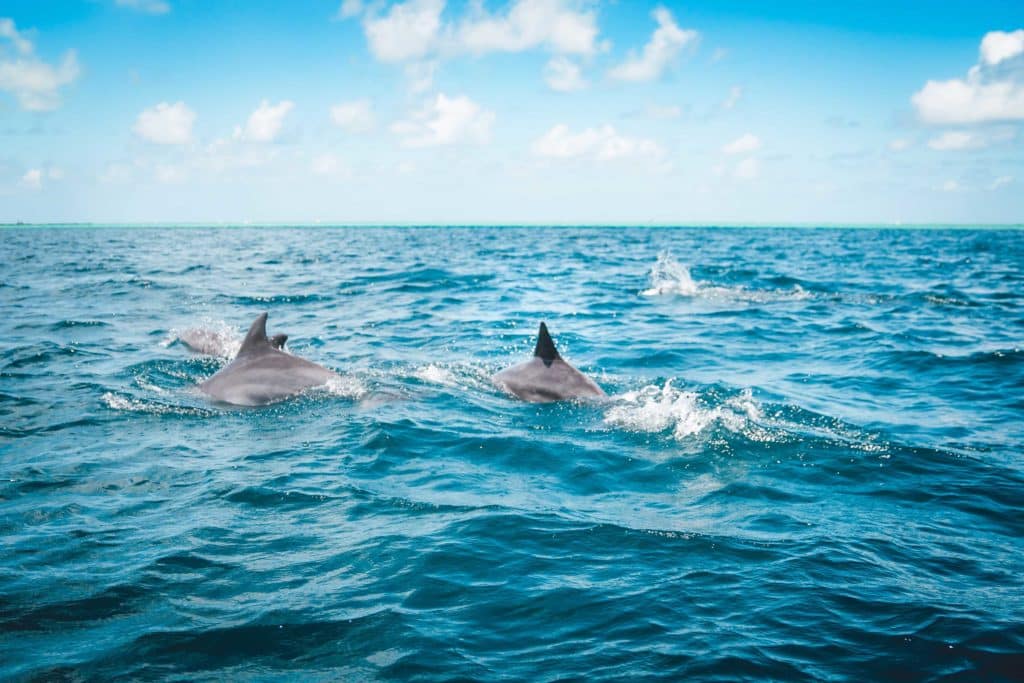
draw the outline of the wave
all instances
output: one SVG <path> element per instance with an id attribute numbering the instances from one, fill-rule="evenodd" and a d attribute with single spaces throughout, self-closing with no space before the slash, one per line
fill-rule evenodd
<path id="1" fill-rule="evenodd" d="M 689 268 L 675 260 L 669 251 L 661 251 L 656 262 L 649 273 L 649 287 L 639 293 L 643 296 L 650 297 L 670 295 L 682 296 L 722 301 L 737 301 L 753 303 L 768 303 L 778 301 L 798 301 L 810 298 L 812 294 L 791 278 L 785 279 L 794 283 L 792 289 L 750 289 L 740 286 L 725 286 L 715 285 L 696 280 L 692 276 Z"/>
<path id="2" fill-rule="evenodd" d="M 161 402 L 145 400 L 121 395 L 111 392 L 106 392 L 101 396 L 101 400 L 104 405 L 113 410 L 123 412 L 145 413 L 156 415 L 171 415 L 208 416 L 216 414 L 214 410 L 200 408 L 192 406 L 184 406 Z"/>
<path id="3" fill-rule="evenodd" d="M 696 392 L 681 390 L 672 386 L 673 379 L 668 379 L 660 386 L 653 384 L 612 397 L 613 405 L 605 412 L 604 423 L 635 432 L 657 433 L 670 432 L 676 440 L 682 440 L 701 433 L 713 426 L 720 426 L 731 432 L 742 434 L 754 440 L 763 441 L 769 439 L 770 434 L 757 424 L 765 419 L 749 388 L 713 407 Z"/>

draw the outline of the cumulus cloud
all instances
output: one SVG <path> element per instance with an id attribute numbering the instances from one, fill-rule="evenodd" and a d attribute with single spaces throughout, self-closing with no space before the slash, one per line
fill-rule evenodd
<path id="1" fill-rule="evenodd" d="M 988 65 L 993 66 L 1024 53 L 1024 28 L 1012 32 L 992 31 L 985 35 L 980 46 L 980 52 L 983 62 Z"/>
<path id="2" fill-rule="evenodd" d="M 544 69 L 544 77 L 547 84 L 552 90 L 563 92 L 576 91 L 585 88 L 587 84 L 582 75 L 580 66 L 572 61 L 562 56 L 557 56 L 549 60 Z"/>
<path id="3" fill-rule="evenodd" d="M 553 53 L 566 54 L 589 55 L 596 51 L 598 31 L 595 14 L 591 11 L 579 9 L 577 3 L 564 0 L 515 0 L 504 15 L 489 14 L 478 7 L 476 15 L 461 22 L 455 30 L 454 37 L 457 49 L 476 54 L 491 52 L 518 52 L 542 46 Z"/>
<path id="4" fill-rule="evenodd" d="M 22 186 L 30 189 L 39 190 L 42 186 L 43 173 L 41 169 L 29 169 L 22 177 L 21 182 Z"/>
<path id="5" fill-rule="evenodd" d="M 244 128 L 236 128 L 236 137 L 253 142 L 273 142 L 278 136 L 283 126 L 285 118 L 294 107 L 294 102 L 284 100 L 272 106 L 267 100 L 263 100 L 257 108 L 251 114 Z"/>
<path id="6" fill-rule="evenodd" d="M 951 179 L 946 181 L 945 181 L 941 187 L 942 191 L 952 193 L 960 191 L 962 188 L 960 184 L 955 180 Z"/>
<path id="7" fill-rule="evenodd" d="M 922 89 L 912 95 L 911 100 L 921 120 L 927 123 L 960 125 L 1024 119 L 1024 29 L 1009 33 L 1000 31 L 990 32 L 983 37 L 979 50 L 980 62 L 969 69 L 965 78 L 941 81 L 928 80 Z"/>
<path id="8" fill-rule="evenodd" d="M 943 151 L 960 150 L 979 147 L 984 145 L 977 135 L 960 131 L 948 131 L 928 141 L 928 147 L 934 150 Z"/>
<path id="9" fill-rule="evenodd" d="M 434 74 L 437 66 L 437 62 L 433 60 L 425 60 L 427 61 L 414 62 L 407 64 L 404 70 L 410 93 L 417 94 L 428 91 L 433 85 Z"/>
<path id="10" fill-rule="evenodd" d="M 656 80 L 674 62 L 684 47 L 697 41 L 699 37 L 698 31 L 690 29 L 681 29 L 667 9 L 659 6 L 651 14 L 659 25 L 640 54 L 631 54 L 623 63 L 609 70 L 609 76 L 614 79 L 634 82 Z"/>
<path id="11" fill-rule="evenodd" d="M 165 14 L 169 12 L 171 8 L 169 4 L 163 0 L 115 0 L 118 6 L 124 7 L 151 14 Z"/>
<path id="12" fill-rule="evenodd" d="M 991 190 L 996 190 L 1012 183 L 1014 179 L 1012 176 L 1005 175 L 995 178 L 988 188 Z"/>
<path id="13" fill-rule="evenodd" d="M 584 129 L 578 133 L 572 133 L 566 124 L 558 124 L 533 143 L 532 150 L 535 156 L 560 159 L 576 159 L 580 158 L 607 161 L 635 157 L 659 158 L 664 155 L 661 147 L 653 140 L 641 138 L 633 138 L 620 135 L 612 125 Z"/>
<path id="14" fill-rule="evenodd" d="M 407 2 L 394 4 L 384 16 L 367 17 L 364 23 L 364 31 L 371 51 L 378 60 L 386 62 L 398 62 L 424 57 L 436 47 L 438 35 L 441 27 L 441 15 L 445 4 L 444 0 L 408 0 Z"/>
<path id="15" fill-rule="evenodd" d="M 20 54 L 25 55 L 30 55 L 34 49 L 32 42 L 23 36 L 17 29 L 13 20 L 9 18 L 0 18 L 0 37 L 9 40 Z"/>
<path id="16" fill-rule="evenodd" d="M 758 177 L 759 173 L 759 164 L 757 158 L 746 158 L 739 162 L 734 169 L 733 176 L 740 180 L 752 180 Z"/>
<path id="17" fill-rule="evenodd" d="M 337 17 L 343 19 L 349 18 L 360 15 L 364 8 L 364 3 L 360 0 L 343 0 L 337 12 Z"/>
<path id="18" fill-rule="evenodd" d="M 722 152 L 729 155 L 744 154 L 756 151 L 760 148 L 762 143 L 758 137 L 750 133 L 747 133 L 727 144 L 722 147 Z"/>
<path id="19" fill-rule="evenodd" d="M 197 115 L 181 101 L 174 104 L 163 102 L 140 113 L 133 129 L 138 136 L 146 140 L 159 144 L 186 144 L 192 140 L 192 128 Z"/>
<path id="20" fill-rule="evenodd" d="M 469 14 L 458 22 L 443 22 L 442 17 L 446 5 L 445 0 L 406 0 L 390 6 L 385 12 L 377 11 L 361 2 L 344 2 L 337 15 L 343 18 L 363 15 L 363 28 L 372 54 L 381 62 L 403 62 L 437 56 L 468 54 L 480 55 L 493 52 L 517 52 L 541 48 L 556 54 L 591 55 L 599 50 L 596 14 L 586 7 L 584 0 L 513 0 L 504 12 L 490 13 L 479 2 L 471 3 Z"/>
<path id="21" fill-rule="evenodd" d="M 80 73 L 76 51 L 68 50 L 59 64 L 52 65 L 41 60 L 34 54 L 34 44 L 19 31 L 12 19 L 0 17 L 0 38 L 10 42 L 19 56 L 7 58 L 0 49 L 0 90 L 11 93 L 23 109 L 34 111 L 44 111 L 56 109 L 60 106 L 60 88 L 75 81 Z"/>
<path id="22" fill-rule="evenodd" d="M 888 144 L 888 148 L 892 151 L 899 152 L 903 151 L 907 149 L 912 145 L 911 141 L 903 138 L 891 140 Z"/>
<path id="23" fill-rule="evenodd" d="M 370 99 L 361 99 L 348 102 L 343 102 L 331 107 L 330 113 L 332 122 L 348 132 L 353 133 L 369 132 L 375 128 L 375 117 Z"/>
<path id="24" fill-rule="evenodd" d="M 448 97 L 439 93 L 434 100 L 426 104 L 422 109 L 411 114 L 408 119 L 396 122 L 391 127 L 392 132 L 401 137 L 405 146 L 412 147 L 425 147 L 458 144 L 482 144 L 489 141 L 495 114 L 465 96 Z"/>

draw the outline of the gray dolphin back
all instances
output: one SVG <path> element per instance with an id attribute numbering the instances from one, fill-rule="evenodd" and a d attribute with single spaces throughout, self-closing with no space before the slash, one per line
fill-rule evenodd
<path id="1" fill-rule="evenodd" d="M 199 385 L 200 390 L 219 401 L 236 405 L 253 406 L 274 403 L 314 387 L 322 386 L 339 376 L 332 371 L 306 360 L 280 350 L 287 336 L 279 335 L 268 339 L 266 332 L 267 313 L 262 313 L 252 324 L 234 360 L 211 377 Z"/>
<path id="2" fill-rule="evenodd" d="M 548 331 L 546 324 L 541 322 L 533 358 L 527 361 L 501 371 L 492 378 L 494 384 L 520 399 L 530 402 L 548 402 L 575 399 L 600 398 L 606 396 L 605 392 L 592 380 L 561 358 Z"/>

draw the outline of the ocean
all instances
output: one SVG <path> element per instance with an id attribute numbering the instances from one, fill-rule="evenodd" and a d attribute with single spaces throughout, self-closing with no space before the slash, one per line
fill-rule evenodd
<path id="1" fill-rule="evenodd" d="M 0 678 L 19 680 L 721 680 L 1024 681 L 1024 230 L 979 229 L 440 227 L 284 227 L 18 227 L 0 230 L 0 309 L 4 350 L 0 365 Z M 268 333 L 288 333 L 290 352 L 340 372 L 346 382 L 268 407 L 240 408 L 211 403 L 193 388 L 230 359 L 191 353 L 176 337 L 184 329 L 206 326 L 235 345 L 260 312 L 269 312 Z M 530 357 L 540 321 L 545 321 L 562 355 L 605 389 L 606 402 L 535 404 L 516 401 L 491 385 L 492 373 Z"/>

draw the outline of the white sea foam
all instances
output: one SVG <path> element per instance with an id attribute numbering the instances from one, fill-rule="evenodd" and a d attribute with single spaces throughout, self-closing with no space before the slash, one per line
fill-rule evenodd
<path id="1" fill-rule="evenodd" d="M 675 295 L 722 301 L 739 301 L 755 303 L 764 303 L 783 300 L 804 300 L 812 295 L 797 284 L 790 290 L 753 290 L 738 286 L 718 286 L 696 280 L 692 276 L 688 267 L 676 261 L 669 251 L 661 251 L 649 274 L 650 287 L 640 292 L 644 296 Z"/>
<path id="2" fill-rule="evenodd" d="M 358 399 L 364 397 L 368 392 L 368 388 L 362 380 L 352 375 L 339 375 L 330 379 L 322 388 L 331 395 L 345 398 Z"/>
<path id="3" fill-rule="evenodd" d="M 102 402 L 108 407 L 114 410 L 126 412 L 136 412 L 153 414 L 208 415 L 210 411 L 187 406 L 178 406 L 159 402 L 142 400 L 119 395 L 112 392 L 107 392 L 101 396 Z"/>
<path id="4" fill-rule="evenodd" d="M 493 371 L 482 365 L 471 363 L 465 363 L 442 364 L 432 363 L 418 367 L 412 371 L 411 376 L 425 383 L 449 387 L 471 388 L 481 390 L 485 390 L 491 386 L 490 378 Z"/>
<path id="5" fill-rule="evenodd" d="M 227 358 L 234 358 L 240 349 L 243 338 L 237 329 L 222 320 L 211 320 L 207 319 L 202 321 L 201 326 L 179 330 L 172 330 L 173 340 L 179 340 L 197 352 L 209 355 Z M 161 344 L 166 346 L 170 342 Z"/>
<path id="6" fill-rule="evenodd" d="M 457 384 L 457 376 L 449 369 L 434 364 L 430 364 L 419 368 L 412 375 L 422 381 L 429 383 L 447 386 L 453 386 Z"/>
<path id="7" fill-rule="evenodd" d="M 654 296 L 670 294 L 689 296 L 697 295 L 700 286 L 692 277 L 688 268 L 676 261 L 668 251 L 662 251 L 649 274 L 651 287 L 640 293 L 645 296 Z"/>
<path id="8" fill-rule="evenodd" d="M 672 380 L 666 380 L 663 386 L 651 385 L 613 397 L 614 404 L 606 411 L 604 423 L 631 431 L 653 433 L 671 431 L 674 438 L 682 440 L 702 432 L 712 425 L 717 424 L 733 432 L 745 434 L 749 438 L 761 441 L 770 439 L 770 433 L 758 424 L 763 420 L 762 412 L 749 389 L 715 407 L 707 406 L 696 392 L 676 389 L 672 385 Z"/>

